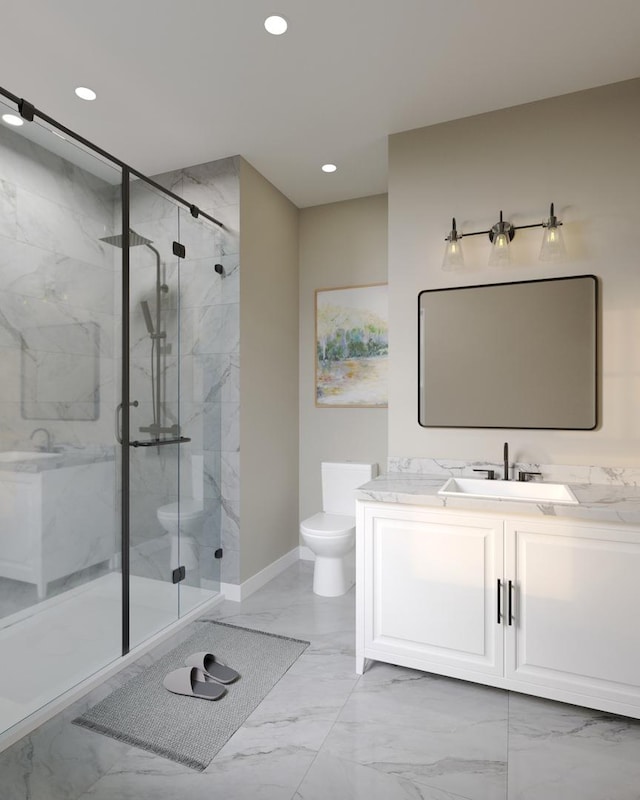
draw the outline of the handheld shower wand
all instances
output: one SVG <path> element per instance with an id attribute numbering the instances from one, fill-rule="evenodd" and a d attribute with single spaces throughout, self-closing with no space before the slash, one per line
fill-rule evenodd
<path id="1" fill-rule="evenodd" d="M 139 304 L 141 305 L 148 333 L 152 338 L 155 337 L 155 333 L 148 303 L 145 299 Z"/>

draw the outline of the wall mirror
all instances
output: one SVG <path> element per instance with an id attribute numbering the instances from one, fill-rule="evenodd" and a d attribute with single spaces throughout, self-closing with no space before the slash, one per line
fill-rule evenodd
<path id="1" fill-rule="evenodd" d="M 419 295 L 419 423 L 426 427 L 592 430 L 597 424 L 598 281 L 593 274 L 563 278 L 449 288 L 423 291 Z"/>
<path id="2" fill-rule="evenodd" d="M 22 333 L 21 412 L 23 419 L 54 420 L 97 420 L 99 415 L 99 326 L 92 322 L 48 325 L 26 329 Z"/>

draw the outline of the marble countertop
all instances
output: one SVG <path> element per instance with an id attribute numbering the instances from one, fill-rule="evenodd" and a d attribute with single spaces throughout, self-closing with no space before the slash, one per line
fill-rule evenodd
<path id="1" fill-rule="evenodd" d="M 85 465 L 100 462 L 115 460 L 114 447 L 104 447 L 76 448 L 70 447 L 54 453 L 24 450 L 16 450 L 5 452 L 0 452 L 0 473 L 37 473 L 50 470 Z"/>
<path id="2" fill-rule="evenodd" d="M 607 522 L 621 522 L 640 525 L 640 486 L 594 484 L 568 484 L 579 502 L 578 506 L 547 503 L 535 503 L 523 501 L 440 496 L 436 494 L 450 476 L 442 475 L 413 474 L 406 472 L 391 472 L 366 483 L 356 491 L 357 499 L 393 503 L 401 503 L 432 507 L 503 514 L 516 514 Z"/>

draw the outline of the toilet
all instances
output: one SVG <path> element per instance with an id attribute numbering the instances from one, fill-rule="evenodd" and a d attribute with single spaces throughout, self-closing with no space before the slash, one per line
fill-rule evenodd
<path id="1" fill-rule="evenodd" d="M 171 567 L 184 566 L 186 571 L 187 582 L 195 585 L 199 584 L 199 560 L 198 539 L 202 529 L 204 514 L 203 489 L 203 455 L 193 455 L 191 459 L 192 485 L 193 498 L 184 498 L 179 501 L 161 506 L 157 510 L 157 518 L 163 529 L 171 535 Z"/>
<path id="2" fill-rule="evenodd" d="M 303 541 L 316 556 L 313 581 L 313 592 L 319 596 L 333 597 L 345 594 L 354 583 L 353 571 L 349 569 L 346 560 L 355 543 L 355 489 L 377 476 L 377 465 L 356 463 L 329 463 L 323 462 L 321 466 L 323 511 L 301 521 L 300 530 Z"/>

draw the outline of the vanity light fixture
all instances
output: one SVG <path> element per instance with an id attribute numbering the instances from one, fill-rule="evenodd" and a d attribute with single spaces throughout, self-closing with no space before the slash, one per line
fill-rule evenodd
<path id="1" fill-rule="evenodd" d="M 455 217 L 452 220 L 452 229 L 446 240 L 447 242 L 442 267 L 443 271 L 451 271 L 464 268 L 464 260 L 461 242 L 462 234 L 457 231 Z"/>
<path id="2" fill-rule="evenodd" d="M 464 268 L 464 262 L 460 240 L 465 236 L 488 235 L 492 245 L 488 263 L 489 267 L 504 267 L 509 265 L 509 255 L 510 243 L 513 239 L 517 230 L 542 227 L 544 231 L 543 240 L 539 260 L 556 262 L 564 259 L 566 255 L 562 234 L 560 227 L 563 223 L 556 218 L 554 211 L 554 204 L 551 202 L 549 217 L 544 222 L 517 226 L 503 219 L 503 214 L 501 210 L 499 221 L 488 230 L 463 233 L 457 230 L 454 217 L 452 229 L 446 239 L 447 243 L 442 268 L 446 271 Z"/>
<path id="3" fill-rule="evenodd" d="M 550 211 L 550 215 L 546 222 L 543 222 L 544 232 L 542 244 L 539 257 L 540 261 L 556 262 L 564 260 L 566 253 L 562 232 L 560 227 L 563 223 L 558 221 L 554 213 L 554 204 L 551 202 Z"/>

